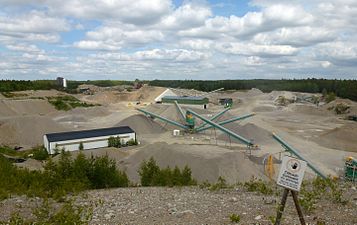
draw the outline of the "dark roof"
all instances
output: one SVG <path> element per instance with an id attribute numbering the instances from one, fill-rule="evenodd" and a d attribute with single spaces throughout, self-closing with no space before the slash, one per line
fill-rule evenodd
<path id="1" fill-rule="evenodd" d="M 203 100 L 208 98 L 201 96 L 166 96 L 162 97 L 164 99 L 177 100 L 175 99 L 180 100 Z"/>
<path id="2" fill-rule="evenodd" d="M 99 129 L 87 130 L 76 131 L 66 132 L 55 133 L 45 134 L 46 135 L 49 142 L 80 139 L 87 138 L 105 136 L 115 135 L 117 134 L 134 133 L 134 131 L 128 126 L 123 126 L 119 127 L 103 128 Z"/>

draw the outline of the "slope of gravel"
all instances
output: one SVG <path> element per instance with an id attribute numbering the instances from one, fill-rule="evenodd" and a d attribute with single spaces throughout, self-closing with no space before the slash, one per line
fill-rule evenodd
<path id="1" fill-rule="evenodd" d="M 247 158 L 244 153 L 212 145 L 195 145 L 173 144 L 168 144 L 164 142 L 159 142 L 141 147 L 140 150 L 134 153 L 122 160 L 130 180 L 136 182 L 140 181 L 137 172 L 143 160 L 148 160 L 151 156 L 157 161 L 158 165 L 162 168 L 169 166 L 173 169 L 176 165 L 182 168 L 187 165 L 191 168 L 193 177 L 200 182 L 207 181 L 212 182 L 216 182 L 219 176 L 224 177 L 227 181 L 227 182 L 232 184 L 249 180 L 253 176 L 265 179 L 262 166 L 254 163 Z"/>

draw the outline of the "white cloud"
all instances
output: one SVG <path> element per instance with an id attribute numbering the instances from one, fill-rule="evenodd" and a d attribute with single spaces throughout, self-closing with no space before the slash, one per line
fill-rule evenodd
<path id="1" fill-rule="evenodd" d="M 349 0 L 300 0 L 254 0 L 249 3 L 256 8 L 241 15 L 225 15 L 223 11 L 230 3 L 224 2 L 214 5 L 208 1 L 192 0 L 183 1 L 181 5 L 175 6 L 173 0 L 132 1 L 124 0 L 0 0 L 0 51 L 2 74 L 19 78 L 21 73 L 29 77 L 33 74 L 45 77 L 46 75 L 56 77 L 58 72 L 72 79 L 98 79 L 97 74 L 105 74 L 106 79 L 131 79 L 135 76 L 148 79 L 159 78 L 173 79 L 179 77 L 184 78 L 211 79 L 237 78 L 241 74 L 248 74 L 256 78 L 280 78 L 289 74 L 302 77 L 306 74 L 328 74 L 333 77 L 342 74 L 353 77 L 357 68 L 357 1 Z"/>
<path id="2" fill-rule="evenodd" d="M 216 39 L 227 36 L 231 36 L 239 38 L 243 38 L 247 36 L 251 36 L 262 32 L 271 31 L 283 27 L 295 27 L 305 25 L 313 21 L 313 16 L 305 11 L 304 9 L 298 6 L 284 5 L 275 5 L 264 9 L 262 12 L 249 12 L 242 17 L 238 17 L 233 15 L 229 17 L 225 17 L 219 16 L 206 20 L 205 25 L 201 27 L 180 31 L 180 35 L 190 37 L 199 37 Z"/>
<path id="3" fill-rule="evenodd" d="M 36 11 L 33 11 L 29 13 L 24 15 L 19 15 L 11 18 L 6 16 L 0 16 L 0 29 L 2 33 L 49 33 L 63 31 L 70 31 L 70 26 L 65 19 L 60 18 L 50 17 L 44 13 Z"/>
<path id="4" fill-rule="evenodd" d="M 224 53 L 241 55 L 252 56 L 269 57 L 286 56 L 290 56 L 295 55 L 298 53 L 298 49 L 290 46 L 288 45 L 259 45 L 248 43 L 222 43 L 224 44 L 220 44 L 216 45 L 216 49 Z"/>
<path id="5" fill-rule="evenodd" d="M 108 19 L 119 20 L 125 23 L 140 25 L 152 24 L 158 21 L 172 9 L 172 3 L 168 0 L 138 0 L 134 1 L 130 0 L 115 0 L 117 1 L 109 0 L 69 0 L 64 2 L 59 0 L 54 0 L 50 1 L 47 1 L 51 13 L 58 14 L 84 19 L 102 19 L 106 20 Z"/>

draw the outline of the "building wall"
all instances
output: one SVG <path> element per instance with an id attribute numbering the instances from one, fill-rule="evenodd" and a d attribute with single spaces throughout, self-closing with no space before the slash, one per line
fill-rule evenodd
<path id="1" fill-rule="evenodd" d="M 167 98 L 163 97 L 162 100 L 163 103 L 174 103 L 174 101 L 176 101 L 180 104 L 197 105 L 201 105 L 208 104 L 209 102 L 207 98 L 203 98 L 202 100 L 191 99 L 171 98 Z"/>
<path id="2" fill-rule="evenodd" d="M 81 142 L 83 145 L 83 150 L 99 148 L 108 147 L 108 139 L 111 137 L 115 137 L 119 136 L 120 137 L 123 144 L 127 142 L 132 139 L 135 141 L 136 137 L 135 133 L 129 133 L 127 134 L 121 134 L 106 136 L 95 137 L 91 138 L 79 139 L 62 141 L 54 142 L 50 142 L 49 145 L 50 149 L 48 149 L 48 144 L 44 143 L 45 146 L 50 155 L 55 153 L 56 146 L 60 151 L 63 147 L 66 151 L 75 151 L 79 150 L 79 146 Z"/>

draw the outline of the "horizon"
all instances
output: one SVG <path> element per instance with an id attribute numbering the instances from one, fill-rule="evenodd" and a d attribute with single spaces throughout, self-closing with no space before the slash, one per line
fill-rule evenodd
<path id="1" fill-rule="evenodd" d="M 353 80 L 357 78 L 357 3 L 350 0 L 317 0 L 313 1 L 251 0 L 238 1 L 228 0 L 169 0 L 137 1 L 119 0 L 115 1 L 95 0 L 88 1 L 80 0 L 15 0 L 2 0 L 0 4 L 0 70 L 0 79 L 27 80 L 55 79 L 59 77 L 77 81 L 94 80 L 156 80 L 242 80 L 265 79 L 269 80 L 292 79 L 342 79 Z"/>

